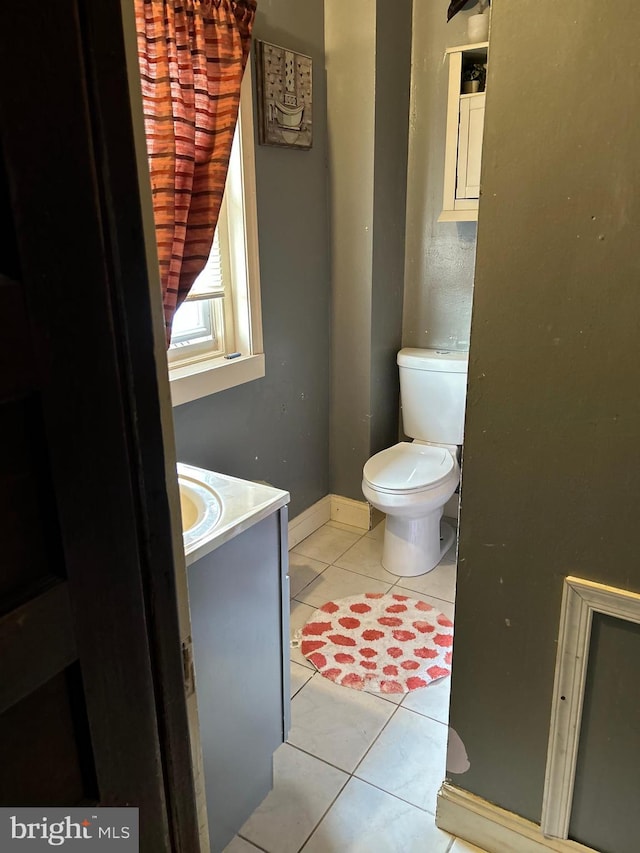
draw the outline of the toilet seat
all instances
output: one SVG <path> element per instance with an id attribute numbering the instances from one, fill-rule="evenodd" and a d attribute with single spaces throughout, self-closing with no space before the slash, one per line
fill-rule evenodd
<path id="1" fill-rule="evenodd" d="M 449 478 L 454 471 L 456 463 L 451 453 L 445 448 L 432 445 L 405 442 L 401 442 L 376 454 L 364 465 L 363 478 L 369 486 L 377 491 L 389 494 L 409 494 L 429 490 L 436 487 Z"/>

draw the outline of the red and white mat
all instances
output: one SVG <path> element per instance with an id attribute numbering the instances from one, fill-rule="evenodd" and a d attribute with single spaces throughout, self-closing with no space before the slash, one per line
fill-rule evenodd
<path id="1" fill-rule="evenodd" d="M 427 686 L 431 682 L 450 675 L 453 638 L 453 622 L 429 603 L 398 594 L 367 593 L 328 602 L 314 612 L 300 633 L 300 650 L 323 676 L 342 686 L 382 693 L 404 693 Z"/>

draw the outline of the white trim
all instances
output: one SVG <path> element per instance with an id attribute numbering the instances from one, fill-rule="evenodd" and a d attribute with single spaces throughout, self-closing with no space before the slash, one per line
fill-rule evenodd
<path id="1" fill-rule="evenodd" d="M 369 503 L 331 494 L 324 497 L 290 521 L 288 526 L 289 550 L 329 521 L 335 521 L 368 531 L 372 528 L 374 522 L 381 520 L 378 516 L 384 517 L 373 509 Z"/>
<path id="2" fill-rule="evenodd" d="M 225 190 L 224 207 L 235 222 L 242 221 L 242 228 L 227 229 L 229 262 L 234 285 L 227 301 L 228 309 L 235 317 L 233 350 L 243 354 L 237 358 L 226 359 L 218 353 L 214 357 L 182 363 L 171 361 L 169 374 L 173 407 L 265 376 L 262 324 L 254 137 L 252 76 L 248 69 L 243 77 L 238 120 L 238 131 L 235 135 L 231 153 L 230 174 L 238 176 L 238 180 L 228 180 Z"/>
<path id="3" fill-rule="evenodd" d="M 565 840 L 568 835 L 577 760 L 593 613 L 597 612 L 635 623 L 640 623 L 640 594 L 573 577 L 566 577 L 564 585 L 557 654 L 541 824 L 546 836 Z"/>
<path id="4" fill-rule="evenodd" d="M 436 818 L 436 823 L 439 828 L 468 842 L 492 853 L 544 853 L 549 850 L 558 853 L 598 853 L 592 849 L 573 841 L 553 839 L 544 836 L 540 826 L 446 782 L 439 791 Z"/>
<path id="5" fill-rule="evenodd" d="M 442 213 L 439 218 L 450 215 L 455 209 L 455 198 L 458 152 L 459 103 L 460 91 L 460 84 L 462 69 L 462 52 L 458 51 L 449 54 L 449 73 L 445 146 L 443 197 Z"/>
<path id="6" fill-rule="evenodd" d="M 301 513 L 293 519 L 289 521 L 288 528 L 288 545 L 289 551 L 331 519 L 331 496 L 327 495 Z"/>
<path id="7" fill-rule="evenodd" d="M 255 354 L 263 351 L 263 342 L 258 227 L 254 132 L 253 87 L 251 69 L 247 68 L 243 78 L 241 91 L 239 125 L 240 148 L 243 166 L 242 170 L 246 272 L 248 279 L 251 350 Z"/>
<path id="8" fill-rule="evenodd" d="M 459 209 L 455 210 L 443 210 L 438 217 L 437 222 L 455 222 L 462 221 L 460 222 L 478 221 L 478 210 L 476 209 L 470 210 Z"/>
<path id="9" fill-rule="evenodd" d="M 263 353 L 226 360 L 221 357 L 181 367 L 172 368 L 170 375 L 170 382 L 172 405 L 177 406 L 264 376 L 265 372 L 265 358 Z"/>
<path id="10" fill-rule="evenodd" d="M 364 531 L 371 529 L 371 505 L 366 501 L 360 501 L 336 495 L 331 495 L 331 510 L 330 517 L 332 521 L 339 522 L 362 529 Z"/>
<path id="11" fill-rule="evenodd" d="M 484 42 L 471 43 L 463 45 L 449 47 L 445 49 L 445 54 L 449 54 L 457 52 L 465 52 L 483 49 L 488 48 L 489 44 L 489 41 L 482 41 Z"/>

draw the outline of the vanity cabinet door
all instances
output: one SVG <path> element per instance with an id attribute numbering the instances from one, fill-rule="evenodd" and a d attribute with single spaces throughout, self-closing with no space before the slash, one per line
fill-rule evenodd
<path id="1" fill-rule="evenodd" d="M 188 567 L 188 575 L 195 674 L 211 849 L 215 853 L 223 849 L 272 788 L 272 755 L 287 736 L 289 715 L 289 625 L 287 531 L 287 509 L 282 508 Z"/>
<path id="2" fill-rule="evenodd" d="M 461 96 L 460 105 L 456 199 L 479 199 L 481 162 L 485 106 L 485 93 Z"/>

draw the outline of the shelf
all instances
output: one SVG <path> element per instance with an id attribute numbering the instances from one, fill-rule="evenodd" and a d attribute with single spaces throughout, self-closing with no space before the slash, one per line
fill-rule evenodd
<path id="1" fill-rule="evenodd" d="M 478 209 L 473 210 L 443 210 L 439 216 L 437 222 L 462 222 L 477 221 L 478 217 Z"/>
<path id="2" fill-rule="evenodd" d="M 485 41 L 483 42 L 473 43 L 457 46 L 453 46 L 445 49 L 445 54 L 448 54 L 456 52 L 469 52 L 487 50 L 489 45 L 489 41 Z"/>

